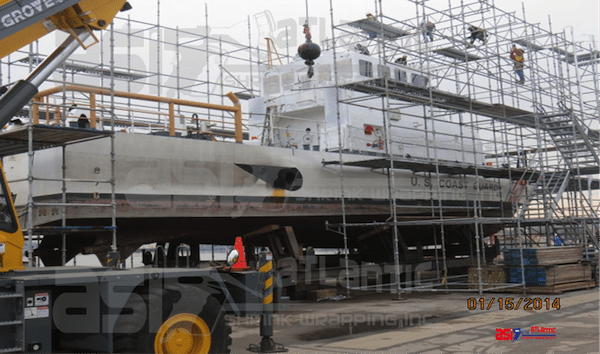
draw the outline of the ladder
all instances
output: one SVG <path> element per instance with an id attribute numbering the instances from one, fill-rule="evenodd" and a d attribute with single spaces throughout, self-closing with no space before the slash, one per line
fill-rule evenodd
<path id="1" fill-rule="evenodd" d="M 582 195 L 578 198 L 581 205 L 577 210 L 570 210 L 567 214 L 562 208 L 560 202 L 571 180 L 572 171 L 568 169 L 556 169 L 555 171 L 542 173 L 534 185 L 533 190 L 527 197 L 523 206 L 519 211 L 517 218 L 523 221 L 545 221 L 549 226 L 544 230 L 547 236 L 553 235 L 570 244 L 581 243 L 581 239 L 589 239 L 596 247 L 600 249 L 599 241 L 595 233 L 595 227 L 598 217 L 590 201 Z M 570 213 L 575 213 L 575 217 Z"/>
<path id="2" fill-rule="evenodd" d="M 578 117 L 570 110 L 564 110 L 560 113 L 540 116 L 540 125 L 543 130 L 547 131 L 567 165 L 573 172 L 579 175 L 586 174 L 597 174 L 600 163 L 597 148 L 591 141 L 583 125 L 579 121 Z"/>
<path id="3" fill-rule="evenodd" d="M 553 114 L 543 114 L 539 116 L 540 128 L 548 133 L 555 145 L 560 157 L 554 167 L 542 172 L 533 186 L 533 190 L 527 197 L 525 203 L 517 215 L 518 219 L 532 221 L 542 221 L 546 223 L 545 232 L 547 237 L 557 236 L 563 241 L 570 244 L 581 243 L 583 239 L 589 240 L 598 248 L 599 243 L 595 233 L 594 220 L 597 220 L 597 215 L 590 201 L 583 195 L 579 196 L 577 209 L 564 211 L 561 201 L 563 195 L 578 175 L 597 174 L 600 163 L 597 148 L 592 144 L 590 136 L 578 118 L 571 110 L 561 107 L 563 111 Z"/>
<path id="4" fill-rule="evenodd" d="M 565 164 L 570 170 L 571 175 L 582 175 L 597 174 L 600 166 L 600 160 L 598 154 L 598 146 L 591 141 L 596 137 L 590 135 L 591 131 L 582 123 L 577 115 L 563 104 L 559 104 L 563 110 L 559 113 L 540 116 L 540 124 L 542 129 L 546 130 L 553 141 L 557 149 L 564 160 Z M 594 231 L 594 220 L 599 218 L 591 203 L 584 195 L 579 198 L 582 208 L 575 214 L 582 214 L 577 220 L 569 216 L 563 215 L 562 222 L 552 224 L 555 233 L 567 240 L 573 242 L 583 236 L 590 240 L 598 249 L 599 243 Z M 566 185 L 561 187 L 560 193 L 564 192 Z M 569 176 L 565 175 L 565 185 Z M 559 199 L 555 199 L 557 204 Z"/>
<path id="5" fill-rule="evenodd" d="M 587 222 L 567 218 L 559 221 L 561 222 L 555 222 L 550 225 L 552 231 L 555 235 L 559 236 L 562 241 L 570 245 L 581 244 L 583 238 L 580 236 L 584 235 L 593 243 L 596 248 L 600 247 L 597 237 L 594 236 L 593 225 Z"/>
<path id="6" fill-rule="evenodd" d="M 566 188 L 569 182 L 571 171 L 567 169 L 556 169 L 555 171 L 542 173 L 534 184 L 532 193 L 528 195 L 524 206 L 520 211 L 518 217 L 522 219 L 550 219 L 560 208 L 559 203 Z"/>
<path id="7" fill-rule="evenodd" d="M 277 114 L 277 106 L 268 106 L 266 111 L 265 118 L 263 124 L 261 138 L 261 145 L 272 146 L 274 145 L 273 136 L 273 121 Z"/>

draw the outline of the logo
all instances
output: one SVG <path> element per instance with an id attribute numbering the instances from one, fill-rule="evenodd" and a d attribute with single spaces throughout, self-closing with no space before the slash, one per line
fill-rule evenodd
<path id="1" fill-rule="evenodd" d="M 556 327 L 549 327 L 533 326 L 529 329 L 515 328 L 496 328 L 496 334 L 495 336 L 496 340 L 509 341 L 515 342 L 521 339 L 525 340 L 536 339 L 556 339 Z"/>
<path id="2" fill-rule="evenodd" d="M 63 0 L 35 0 L 23 5 L 19 2 L 16 3 L 21 6 L 19 9 L 16 9 L 5 15 L 0 18 L 0 24 L 7 28 L 17 24 L 41 13 L 47 9 L 54 7 L 54 6 L 63 2 Z"/>

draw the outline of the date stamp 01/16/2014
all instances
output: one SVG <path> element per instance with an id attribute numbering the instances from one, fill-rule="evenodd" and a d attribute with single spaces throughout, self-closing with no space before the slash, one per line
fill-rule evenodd
<path id="1" fill-rule="evenodd" d="M 526 310 L 552 310 L 550 309 L 560 310 L 561 307 L 560 302 L 560 298 L 524 297 L 515 298 L 511 297 L 499 297 L 497 298 L 493 297 L 488 299 L 471 297 L 467 299 L 467 308 L 470 310 L 490 310 L 494 309 L 505 310 L 517 310 L 521 309 Z"/>

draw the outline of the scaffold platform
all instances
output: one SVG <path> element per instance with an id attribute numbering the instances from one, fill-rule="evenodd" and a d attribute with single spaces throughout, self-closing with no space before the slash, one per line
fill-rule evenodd
<path id="1" fill-rule="evenodd" d="M 479 176 L 487 178 L 501 178 L 514 180 L 529 179 L 535 179 L 539 177 L 540 172 L 522 168 L 517 169 L 513 168 L 497 167 L 488 166 L 484 165 L 478 166 L 463 163 L 446 161 L 436 163 L 435 160 L 419 159 L 399 157 L 394 156 L 393 160 L 387 157 L 381 158 L 342 162 L 343 166 L 363 167 L 373 169 L 378 169 L 389 168 L 410 170 L 414 172 L 422 172 L 439 173 L 451 175 L 468 175 Z M 339 165 L 341 161 L 323 161 L 323 165 Z"/>
<path id="2" fill-rule="evenodd" d="M 378 21 L 371 20 L 367 19 L 362 19 L 360 20 L 354 21 L 346 23 L 348 26 L 359 29 L 364 33 L 372 37 L 379 35 L 388 40 L 406 36 L 412 35 L 412 32 L 406 31 L 394 26 L 384 24 Z"/>
<path id="3" fill-rule="evenodd" d="M 523 125 L 530 127 L 535 127 L 535 113 L 531 111 L 521 109 L 501 104 L 492 104 L 470 99 L 469 97 L 454 94 L 438 90 L 415 86 L 411 84 L 389 79 L 377 78 L 355 83 L 346 84 L 341 86 L 343 88 L 367 94 L 381 96 L 387 95 L 391 98 L 421 104 L 430 104 L 435 107 L 444 109 L 453 110 L 457 112 L 469 112 L 514 124 Z"/>
<path id="4" fill-rule="evenodd" d="M 33 135 L 31 141 L 33 151 L 57 147 L 107 137 L 113 134 L 113 132 L 88 129 L 41 125 L 32 125 L 32 131 Z M 14 129 L 0 133 L 0 156 L 5 156 L 29 152 L 29 133 L 27 125 L 24 125 Z"/>
<path id="5" fill-rule="evenodd" d="M 516 181 L 521 180 L 526 180 L 534 182 L 542 176 L 542 172 L 538 170 L 534 170 L 526 168 L 515 168 L 491 166 L 484 165 L 478 166 L 463 163 L 446 161 L 439 161 L 423 159 L 418 159 L 394 156 L 393 160 L 387 157 L 353 161 L 340 162 L 339 160 L 322 161 L 323 165 L 341 165 L 355 167 L 361 167 L 373 169 L 388 169 L 388 168 L 409 170 L 415 172 L 437 173 L 451 175 L 463 175 L 478 176 L 486 178 L 497 178 L 508 179 Z M 568 190 L 577 190 L 579 187 L 583 190 L 596 190 L 600 189 L 600 180 L 596 179 L 578 178 L 569 182 Z"/>

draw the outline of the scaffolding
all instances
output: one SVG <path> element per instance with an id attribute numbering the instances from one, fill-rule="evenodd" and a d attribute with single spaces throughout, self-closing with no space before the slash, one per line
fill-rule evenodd
<path id="1" fill-rule="evenodd" d="M 21 109 L 2 134 L 0 156 L 14 160 L 13 155 L 27 154 L 27 177 L 11 178 L 11 171 L 7 171 L 11 186 L 25 185 L 27 193 L 18 195 L 19 217 L 28 241 L 26 247 L 31 250 L 48 235 L 62 235 L 62 241 L 55 247 L 60 249 L 60 264 L 64 265 L 73 255 L 67 241 L 67 235 L 113 234 L 112 240 L 103 241 L 113 251 L 120 249 L 130 254 L 124 239 L 117 239 L 115 188 L 115 158 L 114 133 L 151 134 L 204 140 L 237 141 L 248 140 L 247 126 L 243 125 L 239 99 L 244 100 L 257 96 L 259 92 L 252 77 L 266 66 L 271 53 L 252 42 L 261 33 L 251 33 L 251 19 L 248 15 L 248 43 L 242 43 L 209 27 L 207 8 L 204 26 L 188 30 L 161 26 L 160 1 L 156 1 L 158 10 L 155 24 L 117 17 L 108 30 L 102 32 L 99 43 L 83 53 L 75 53 L 44 83 L 40 92 L 29 106 Z M 44 60 L 47 44 L 37 42 L 9 55 L 0 61 L 0 85 L 8 85 L 28 72 Z M 98 146 L 111 163 L 98 159 L 98 166 L 108 166 L 108 170 L 97 166 L 93 179 L 78 177 L 77 166 L 66 164 L 66 150 L 77 149 L 77 143 L 90 142 L 97 139 L 101 141 Z M 62 172 L 61 176 L 47 176 L 44 171 L 34 170 L 33 161 L 45 157 L 42 150 L 62 148 L 62 158 L 56 162 Z M 34 200 L 32 196 L 42 183 L 59 183 L 63 186 L 61 200 Z M 90 225 L 66 218 L 67 210 L 73 211 L 79 208 L 84 213 L 101 215 L 110 219 L 106 226 Z M 82 190 L 92 190 L 96 203 L 81 202 L 76 195 Z M 49 215 L 61 215 L 61 226 L 42 226 Z M 86 117 L 88 126 L 84 130 L 77 126 L 80 112 Z M 28 251 L 29 265 L 34 265 L 33 252 Z M 105 253 L 96 255 L 103 262 Z"/>
<path id="2" fill-rule="evenodd" d="M 584 246 L 586 257 L 589 249 L 598 249 L 598 176 L 598 126 L 599 108 L 598 66 L 600 54 L 595 48 L 574 41 L 572 32 L 553 32 L 550 20 L 548 30 L 526 21 L 524 7 L 522 17 L 501 10 L 491 1 L 449 3 L 446 10 L 431 8 L 425 1 L 411 0 L 415 7 L 415 18 L 399 20 L 386 16 L 381 1 L 376 2 L 376 21 L 364 19 L 332 26 L 332 39 L 323 42 L 323 49 L 335 51 L 352 50 L 358 42 L 370 55 L 378 58 L 381 67 L 364 81 L 340 85 L 339 90 L 351 90 L 358 94 L 349 99 L 339 99 L 339 105 L 366 105 L 377 98 L 386 138 L 385 157 L 345 162 L 341 153 L 338 160 L 325 163 L 367 168 L 388 173 L 390 212 L 389 219 L 370 223 L 346 221 L 329 226 L 345 235 L 346 228 L 360 227 L 376 230 L 392 230 L 396 279 L 391 285 L 400 295 L 401 285 L 398 273 L 400 253 L 407 252 L 397 227 L 413 225 L 438 227 L 435 248 L 437 280 L 425 287 L 411 287 L 415 290 L 448 287 L 445 229 L 452 225 L 470 225 L 475 244 L 470 256 L 477 262 L 479 292 L 482 288 L 481 268 L 493 260 L 485 258 L 485 244 L 497 239 L 504 248 L 539 247 L 563 244 Z M 440 198 L 440 179 L 451 174 L 485 178 L 509 178 L 514 184 L 507 202 L 512 204 L 512 212 L 500 218 L 483 217 L 479 198 L 472 204 L 467 200 L 464 206 L 471 209 L 470 218 L 457 219 L 443 214 L 447 208 Z M 431 220 L 399 220 L 396 199 L 401 190 L 395 183 L 394 170 L 409 170 L 437 181 L 431 184 L 438 190 L 431 194 Z M 392 115 L 401 115 L 408 107 L 423 106 L 425 128 L 425 142 L 395 141 L 390 132 L 395 125 Z M 441 139 L 454 139 L 461 151 L 481 145 L 485 152 L 485 159 L 469 164 L 439 160 L 436 142 Z M 389 63 L 401 63 L 426 73 L 425 83 L 407 80 L 400 70 L 389 70 Z M 416 144 L 427 151 L 427 159 L 419 161 L 393 153 L 395 147 Z M 509 56 L 513 44 L 525 51 L 524 82 L 516 77 L 515 60 Z M 449 120 L 471 134 L 455 136 L 435 127 Z M 503 230 L 493 238 L 483 232 L 485 224 L 503 224 Z M 426 29 L 427 22 L 435 24 L 434 31 Z M 408 64 L 396 60 L 406 55 Z M 526 197 L 523 205 L 516 202 L 522 197 Z"/>
<path id="3" fill-rule="evenodd" d="M 322 43 L 322 49 L 334 51 L 353 50 L 356 43 L 363 45 L 381 64 L 366 81 L 339 84 L 336 89 L 357 93 L 350 100 L 339 99 L 336 105 L 372 107 L 375 99 L 385 133 L 383 156 L 348 160 L 340 147 L 338 160 L 323 161 L 325 165 L 341 165 L 341 205 L 345 214 L 343 167 L 350 166 L 386 172 L 388 179 L 389 217 L 372 222 L 354 222 L 343 213 L 341 223 L 327 225 L 346 237 L 346 228 L 367 228 L 364 238 L 384 231 L 390 233 L 396 280 L 390 285 L 400 292 L 400 254 L 407 251 L 397 227 L 407 226 L 433 227 L 436 233 L 434 240 L 436 280 L 424 290 L 449 284 L 446 231 L 453 225 L 469 225 L 472 257 L 480 268 L 492 260 L 485 257 L 487 246 L 495 239 L 505 248 L 567 244 L 598 247 L 597 227 L 598 189 L 598 119 L 600 115 L 598 77 L 599 51 L 574 41 L 572 33 L 549 31 L 522 18 L 497 8 L 492 1 L 475 1 L 450 5 L 442 11 L 429 7 L 425 1 L 412 0 L 416 16 L 401 21 L 385 15 L 379 0 L 376 21 L 363 19 L 332 26 L 332 38 Z M 264 34 L 252 32 L 248 16 L 248 43 L 242 43 L 209 29 L 207 11 L 204 28 L 185 30 L 160 26 L 160 10 L 155 24 L 119 17 L 88 55 L 74 55 L 46 85 L 53 91 L 19 114 L 33 122 L 37 119 L 47 125 L 68 126 L 68 110 L 74 104 L 87 111 L 96 131 L 93 139 L 121 132 L 174 136 L 208 140 L 249 140 L 248 126 L 226 112 L 207 108 L 200 111 L 158 99 L 142 103 L 140 97 L 169 97 L 183 101 L 201 101 L 220 106 L 227 106 L 226 92 L 233 92 L 240 100 L 260 96 L 256 77 L 274 62 L 265 42 L 255 41 Z M 455 175 L 494 181 L 512 180 L 512 190 L 497 192 L 508 194 L 509 213 L 494 218 L 484 216 L 487 206 L 477 197 L 458 205 L 445 205 L 440 196 L 440 179 Z M 429 205 L 411 206 L 429 213 L 427 220 L 398 219 L 397 195 L 404 191 L 395 180 L 395 170 L 407 170 L 433 181 Z M 26 51 L 19 51 L 0 61 L 0 84 L 8 83 L 44 58 L 34 44 Z M 424 126 L 413 127 L 426 135 L 424 141 L 394 141 L 391 132 L 399 115 L 411 119 L 410 108 L 421 107 Z M 27 150 L 31 164 L 36 150 L 63 146 L 81 140 L 72 129 L 70 137 L 48 144 L 30 135 L 12 133 L 18 141 L 31 145 L 15 151 L 12 142 L 0 147 L 3 157 Z M 108 204 L 86 208 L 110 208 L 115 214 L 114 165 L 103 180 L 76 181 L 64 174 L 59 183 L 104 183 L 113 187 L 98 194 L 107 197 Z M 453 141 L 457 153 L 472 155 L 476 162 L 449 161 L 439 158 L 436 141 Z M 413 81 L 386 67 L 405 54 L 408 58 L 407 66 L 426 74 Z M 518 82 L 510 52 L 513 43 L 525 51 L 525 83 Z M 392 152 L 410 145 L 426 152 L 426 158 L 418 159 Z M 30 186 L 28 208 L 19 214 L 32 218 L 39 209 L 50 206 L 32 201 Z M 52 232 L 81 232 L 86 225 L 68 225 L 63 211 L 62 226 Z M 471 24 L 486 31 L 484 41 L 469 41 Z M 35 221 L 29 219 L 25 225 L 31 240 L 34 233 L 47 234 L 53 230 L 35 229 Z M 485 227 L 501 224 L 504 229 L 494 237 L 486 236 Z M 44 179 L 30 171 L 27 179 L 10 183 L 33 183 Z M 436 25 L 432 41 L 422 25 L 429 20 Z M 61 208 L 80 207 L 73 201 L 65 199 L 52 205 Z M 455 134 L 440 128 L 444 122 L 457 126 L 463 134 Z M 189 76 L 180 65 L 192 61 L 198 62 Z M 273 133 L 261 136 L 262 144 L 272 146 Z M 465 212 L 464 218 L 445 213 L 452 208 Z M 278 116 L 277 107 L 269 107 L 265 117 Z M 114 162 L 114 143 L 109 144 L 106 153 Z M 272 120 L 264 119 L 263 130 L 273 130 Z M 118 235 L 114 222 L 103 231 Z M 280 61 L 289 62 L 291 56 L 283 54 Z M 480 146 L 486 155 L 477 161 Z M 344 255 L 351 254 L 346 238 Z M 273 21 L 263 14 L 257 21 Z M 140 53 L 150 58 L 148 68 Z M 45 129 L 29 124 L 27 129 Z M 67 246 L 63 241 L 63 261 Z"/>

